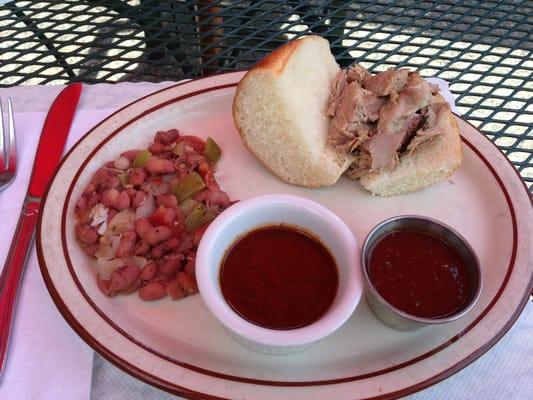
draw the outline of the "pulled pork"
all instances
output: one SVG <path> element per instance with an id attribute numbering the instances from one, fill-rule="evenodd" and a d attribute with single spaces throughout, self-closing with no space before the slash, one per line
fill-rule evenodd
<path id="1" fill-rule="evenodd" d="M 372 92 L 362 87 L 363 81 L 371 75 L 361 67 L 356 65 L 346 70 L 341 70 L 337 76 L 334 82 L 327 111 L 327 115 L 332 118 L 329 126 L 328 137 L 338 150 L 345 152 L 352 152 L 361 144 L 374 134 L 376 127 L 375 123 L 378 119 L 380 110 L 386 99 L 377 96 Z"/>
<path id="2" fill-rule="evenodd" d="M 373 75 L 359 65 L 355 65 L 340 71 L 334 81 L 326 114 L 331 118 L 328 133 L 328 141 L 339 151 L 350 153 L 355 160 L 347 172 L 348 177 L 356 179 L 368 171 L 392 169 L 398 164 L 400 153 L 404 151 L 414 151 L 420 144 L 443 132 L 440 119 L 446 116 L 448 105 L 437 99 L 438 87 L 427 82 L 416 72 L 411 72 L 405 69 L 392 69 Z"/>

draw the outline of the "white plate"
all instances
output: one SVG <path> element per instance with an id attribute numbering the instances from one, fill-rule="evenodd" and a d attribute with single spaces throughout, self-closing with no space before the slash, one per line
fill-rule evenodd
<path id="1" fill-rule="evenodd" d="M 515 321 L 527 300 L 532 278 L 531 236 L 533 216 L 529 195 L 516 171 L 500 151 L 472 126 L 458 118 L 463 141 L 464 163 L 450 179 L 419 192 L 388 198 L 373 197 L 353 182 L 343 178 L 333 187 L 322 189 L 303 189 L 282 183 L 266 171 L 243 147 L 233 125 L 231 107 L 235 86 L 243 73 L 237 72 L 196 80 L 165 89 L 140 99 L 115 113 L 87 133 L 65 158 L 55 176 L 44 203 L 37 238 L 39 259 L 46 284 L 58 308 L 75 331 L 100 354 L 137 378 L 174 393 L 197 398 L 279 399 L 358 399 L 398 397 L 419 390 L 456 372 L 473 361 L 498 341 Z M 384 219 L 399 214 L 420 214 L 438 219 L 455 228 L 470 242 L 479 257 L 484 272 L 485 284 L 478 304 L 467 316 L 453 323 L 412 332 L 398 332 L 385 327 L 370 312 L 364 300 L 341 330 L 306 350 L 292 355 L 276 356 L 255 353 L 236 342 L 210 314 L 198 295 L 175 303 L 167 299 L 150 303 L 143 302 L 134 295 L 109 298 L 101 294 L 96 285 L 93 261 L 82 253 L 74 238 L 73 210 L 76 200 L 98 167 L 127 149 L 146 147 L 155 131 L 178 127 L 183 132 L 203 137 L 212 136 L 223 148 L 223 156 L 219 165 L 219 182 L 234 200 L 267 193 L 287 193 L 306 197 L 323 204 L 345 220 L 361 244 L 371 228 Z"/>

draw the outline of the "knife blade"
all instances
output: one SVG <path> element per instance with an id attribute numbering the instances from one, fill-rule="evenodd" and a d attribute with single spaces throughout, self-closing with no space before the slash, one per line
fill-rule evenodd
<path id="1" fill-rule="evenodd" d="M 42 129 L 28 189 L 17 225 L 0 278 L 0 375 L 4 365 L 18 291 L 29 252 L 34 240 L 35 229 L 40 209 L 40 203 L 49 182 L 60 160 L 74 116 L 82 89 L 82 83 L 71 83 L 56 98 L 49 110 Z"/>

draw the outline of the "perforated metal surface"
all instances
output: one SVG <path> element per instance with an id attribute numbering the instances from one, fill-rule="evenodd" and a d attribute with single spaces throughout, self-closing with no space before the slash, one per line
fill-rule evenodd
<path id="1" fill-rule="evenodd" d="M 533 192 L 533 103 L 532 60 L 533 5 L 532 1 L 415 1 L 387 0 L 350 2 L 340 1 L 203 1 L 151 0 L 139 1 L 101 0 L 71 1 L 15 1 L 0 7 L 0 86 L 27 84 L 62 84 L 70 81 L 97 82 L 178 80 L 218 72 L 246 68 L 262 56 L 294 37 L 313 32 L 327 37 L 340 64 L 345 66 L 357 61 L 374 72 L 393 66 L 405 66 L 419 69 L 424 76 L 436 76 L 447 80 L 453 93 L 457 95 L 457 105 L 467 120 L 477 126 L 507 154 Z"/>

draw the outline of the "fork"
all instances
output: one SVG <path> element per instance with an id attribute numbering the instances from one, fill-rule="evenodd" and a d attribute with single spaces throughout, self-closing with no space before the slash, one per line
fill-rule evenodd
<path id="1" fill-rule="evenodd" d="M 0 191 L 6 189 L 14 180 L 16 172 L 16 145 L 13 106 L 10 98 L 8 98 L 8 128 L 6 132 L 4 128 L 2 106 L 0 100 Z"/>

